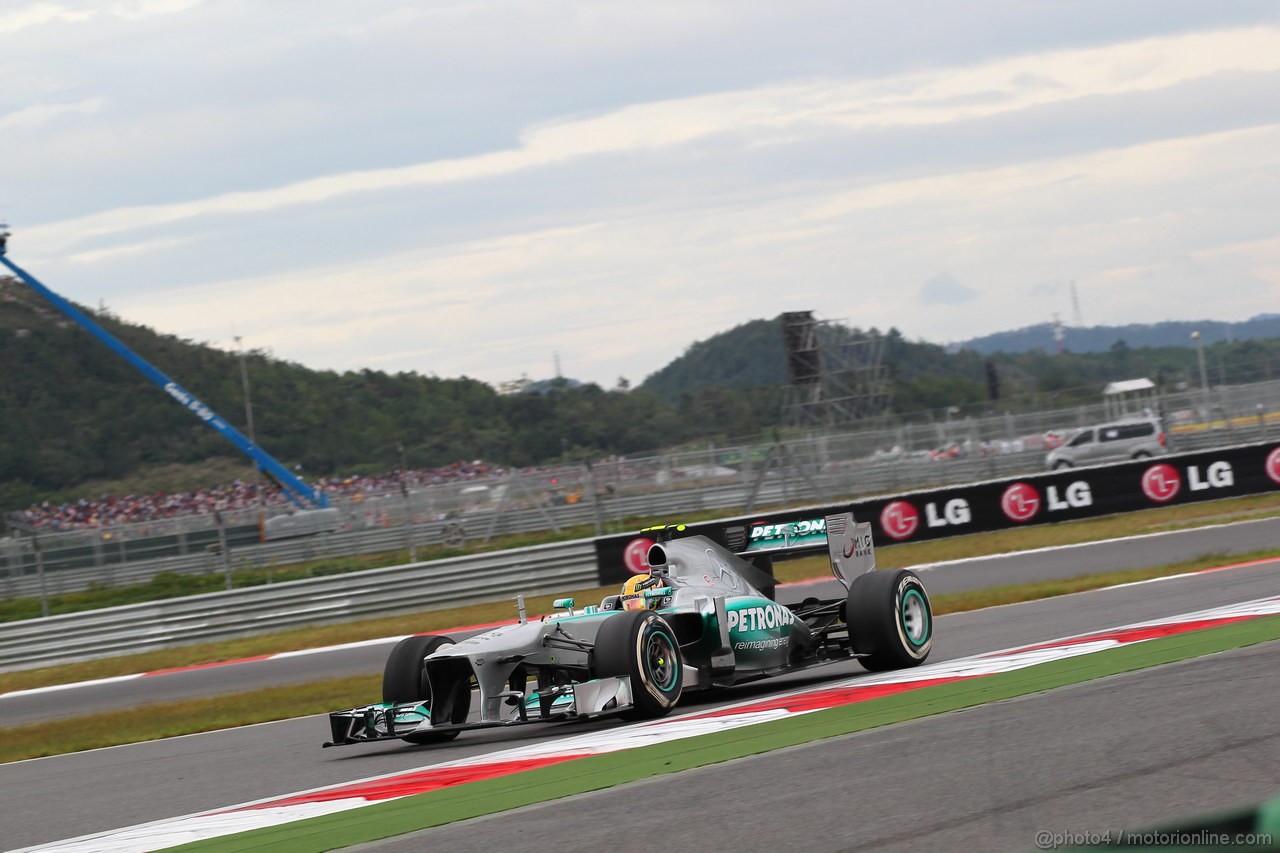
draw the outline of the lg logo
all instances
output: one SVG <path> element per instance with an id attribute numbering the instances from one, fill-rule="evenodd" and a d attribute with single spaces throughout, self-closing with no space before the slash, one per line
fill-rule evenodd
<path id="1" fill-rule="evenodd" d="M 1183 483 L 1181 475 L 1172 465 L 1162 463 L 1149 467 L 1142 476 L 1142 488 L 1147 497 L 1156 503 L 1166 503 L 1173 500 L 1180 493 Z M 1216 489 L 1228 488 L 1234 485 L 1234 472 L 1230 462 L 1219 460 L 1210 464 L 1202 470 L 1199 466 L 1191 465 L 1186 468 L 1188 490 L 1194 492 Z"/>
<path id="2" fill-rule="evenodd" d="M 1031 519 L 1039 512 L 1041 504 L 1041 497 L 1037 490 L 1030 484 L 1021 482 L 1010 485 L 1001 496 L 1001 509 L 1008 518 L 1016 522 L 1025 522 Z"/>
<path id="3" fill-rule="evenodd" d="M 1176 469 L 1170 465 L 1162 463 L 1148 468 L 1142 476 L 1141 483 L 1143 491 L 1150 500 L 1159 503 L 1165 503 L 1175 499 L 1181 488 L 1181 478 Z"/>
<path id="4" fill-rule="evenodd" d="M 625 548 L 623 554 L 623 562 L 628 571 L 634 575 L 649 572 L 648 555 L 649 549 L 655 544 L 654 540 L 643 537 L 639 537 L 630 541 Z"/>
<path id="5" fill-rule="evenodd" d="M 1062 490 L 1055 484 L 1046 486 L 1043 502 L 1040 492 L 1031 484 L 1023 482 L 1014 483 L 1005 490 L 1001 498 L 1001 509 L 1010 520 L 1021 523 L 1028 521 L 1035 517 L 1043 507 L 1049 512 L 1057 512 L 1068 509 L 1086 508 L 1092 505 L 1092 494 L 1088 482 L 1078 480 L 1070 483 Z"/>
<path id="6" fill-rule="evenodd" d="M 919 525 L 919 514 L 913 505 L 905 501 L 893 501 L 884 507 L 880 516 L 881 529 L 891 538 L 898 541 L 910 538 L 915 532 Z"/>
<path id="7" fill-rule="evenodd" d="M 891 502 L 882 509 L 880 517 L 881 529 L 892 539 L 900 541 L 910 538 L 918 529 L 921 519 L 920 513 L 910 502 L 900 500 Z M 954 498 L 949 500 L 939 508 L 936 502 L 925 503 L 925 522 L 929 528 L 966 525 L 971 521 L 972 517 L 968 502 L 962 498 Z"/>
<path id="8" fill-rule="evenodd" d="M 1280 485 L 1280 446 L 1270 452 L 1265 462 L 1265 472 L 1270 479 Z"/>

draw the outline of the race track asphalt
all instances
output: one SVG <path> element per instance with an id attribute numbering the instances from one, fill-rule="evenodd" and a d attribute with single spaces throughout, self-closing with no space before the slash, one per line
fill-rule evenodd
<path id="1" fill-rule="evenodd" d="M 324 750 L 318 747 L 328 734 L 324 717 L 313 717 L 0 766 L 5 802 L 1 820 L 6 848 L 37 844 L 351 780 L 379 775 L 505 748 L 519 742 L 563 736 L 621 723 L 609 721 L 469 733 L 443 747 L 414 747 L 397 743 Z M 947 616 L 938 620 L 934 661 L 1056 638 L 1273 595 L 1280 589 L 1280 563 L 1272 563 Z M 808 795 L 849 805 L 844 811 L 851 822 L 882 819 L 849 800 L 871 786 L 866 775 L 849 774 L 845 761 L 823 766 Z M 699 697 L 681 706 L 699 710 L 860 671 L 858 664 L 850 663 Z M 910 784 L 877 785 L 904 798 L 892 807 L 900 822 L 926 812 L 936 822 L 952 810 L 958 820 L 971 813 L 964 800 L 913 796 Z M 1222 690 L 1192 693 L 1196 705 L 1186 703 L 1188 716 L 1213 729 Z M 981 753 L 1008 753 L 990 759 L 992 774 L 1003 761 L 1016 769 L 1018 752 L 989 734 Z M 1016 776 L 995 780 L 980 767 L 973 777 L 955 776 L 955 785 L 990 788 Z M 944 765 L 929 761 L 915 771 L 921 786 Z M 831 786 L 862 778 L 837 797 L 828 797 Z M 892 771 L 894 762 L 861 764 L 877 773 Z M 1141 713 L 1142 707 L 1124 696 L 1124 713 Z M 1037 764 L 1047 785 L 1053 772 L 1049 765 Z M 1133 785 L 1141 787 L 1142 769 L 1135 764 Z M 1094 729 L 1077 727 L 1079 739 L 1086 739 Z M 1010 723 L 1010 736 L 1028 723 Z M 1204 740 L 1196 728 L 1186 738 Z M 993 723 L 989 732 L 1002 731 L 1005 725 Z M 1085 719 L 1106 720 L 1101 711 Z M 1006 790 L 1016 793 L 1019 786 L 1009 781 Z M 494 849 L 470 844 L 462 849 Z M 561 849 L 553 845 L 521 849 Z"/>
<path id="2" fill-rule="evenodd" d="M 1280 715 L 1274 713 L 1275 685 L 1280 683 L 1280 642 L 1256 646 L 702 768 L 433 829 L 355 848 L 390 853 L 429 850 L 518 850 L 544 853 L 715 849 L 745 853 L 774 853 L 799 848 L 806 851 L 1035 850 L 1038 833 L 1113 835 L 1252 804 L 1280 793 Z"/>
<path id="3" fill-rule="evenodd" d="M 1135 538 L 953 562 L 924 568 L 920 575 L 932 595 L 1174 563 L 1202 556 L 1244 554 L 1275 547 L 1280 541 L 1280 519 L 1265 519 Z M 0 696 L 0 717 L 6 726 L 41 722 L 98 711 L 124 709 L 152 703 L 182 700 L 340 677 L 380 673 L 391 644 L 379 643 L 291 658 L 251 662 L 152 676 L 143 679 L 85 686 L 52 694 Z M 780 601 L 797 601 L 806 596 L 834 597 L 843 595 L 843 589 L 834 581 L 778 588 Z"/>

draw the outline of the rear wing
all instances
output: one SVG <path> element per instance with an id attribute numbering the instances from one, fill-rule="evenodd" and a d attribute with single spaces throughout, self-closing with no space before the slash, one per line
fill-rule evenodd
<path id="1" fill-rule="evenodd" d="M 851 511 L 777 523 L 763 519 L 750 524 L 736 524 L 725 526 L 716 533 L 706 532 L 701 524 L 698 531 L 718 540 L 733 553 L 772 574 L 773 557 L 798 557 L 826 551 L 831 563 L 831 573 L 847 587 L 860 574 L 876 570 L 876 547 L 872 541 L 872 525 L 866 521 L 856 521 Z M 658 539 L 678 538 L 695 532 L 680 523 L 646 528 L 644 533 L 656 533 Z"/>

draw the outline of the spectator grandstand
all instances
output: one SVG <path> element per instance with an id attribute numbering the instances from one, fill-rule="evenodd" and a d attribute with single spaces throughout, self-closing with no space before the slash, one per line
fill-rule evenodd
<path id="1" fill-rule="evenodd" d="M 261 482 L 236 479 L 233 483 L 182 492 L 116 496 L 104 495 L 97 499 L 84 498 L 61 504 L 45 502 L 14 514 L 17 525 L 30 529 L 57 531 L 92 529 L 193 515 L 276 506 L 288 502 L 283 494 L 273 486 Z M 457 462 L 440 468 L 397 470 L 378 475 L 323 478 L 311 484 L 331 497 L 354 498 L 365 495 L 385 494 L 398 490 L 402 482 L 410 488 L 506 476 L 507 469 L 477 461 Z"/>

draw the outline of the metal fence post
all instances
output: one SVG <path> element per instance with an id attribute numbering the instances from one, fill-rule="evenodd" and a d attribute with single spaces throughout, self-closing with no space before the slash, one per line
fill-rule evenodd
<path id="1" fill-rule="evenodd" d="M 50 609 L 44 567 L 44 561 L 37 534 L 33 528 L 32 533 L 32 543 L 36 564 L 40 592 L 42 616 L 47 619 L 50 615 Z"/>
<path id="2" fill-rule="evenodd" d="M 219 548 L 223 563 L 225 574 L 225 584 L 227 590 L 232 590 L 233 586 L 233 582 L 232 565 L 225 528 L 220 511 L 214 511 L 215 521 L 217 526 L 219 542 Z"/>
<path id="3" fill-rule="evenodd" d="M 400 488 L 404 501 L 406 513 L 406 533 L 408 541 L 409 558 L 411 562 L 417 562 L 417 556 L 414 523 L 414 514 L 410 494 L 404 481 L 402 473 L 400 480 Z"/>

